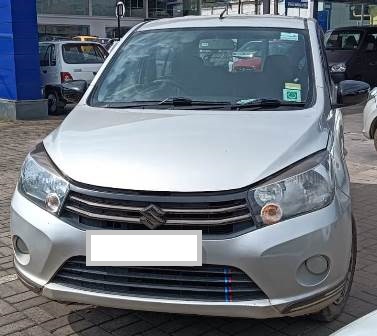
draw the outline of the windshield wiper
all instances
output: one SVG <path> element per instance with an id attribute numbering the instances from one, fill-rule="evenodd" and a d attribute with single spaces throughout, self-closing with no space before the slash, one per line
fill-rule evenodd
<path id="1" fill-rule="evenodd" d="M 243 101 L 245 102 L 240 101 L 236 103 L 231 105 L 231 109 L 235 110 L 248 109 L 255 109 L 272 108 L 276 108 L 284 106 L 293 107 L 303 107 L 307 104 L 304 102 L 291 102 L 283 101 L 278 99 L 260 98 L 258 99 L 254 99 L 247 101 Z"/>
<path id="2" fill-rule="evenodd" d="M 160 101 L 127 101 L 125 102 L 120 102 L 108 103 L 102 106 L 102 107 L 107 108 L 116 108 L 120 109 L 127 108 L 142 108 L 146 107 L 159 105 Z"/>
<path id="3" fill-rule="evenodd" d="M 108 103 L 102 107 L 109 108 L 143 108 L 150 107 L 167 106 L 167 105 L 175 107 L 185 107 L 206 108 L 213 108 L 216 106 L 222 107 L 225 105 L 231 105 L 231 103 L 229 102 L 206 101 L 192 100 L 191 98 L 179 97 L 169 97 L 161 101 L 133 101 L 114 103 Z"/>
<path id="4" fill-rule="evenodd" d="M 231 103 L 230 102 L 218 101 L 208 101 L 192 100 L 191 98 L 181 97 L 168 97 L 160 102 L 159 105 L 163 105 L 184 106 L 211 106 L 211 107 L 219 105 L 220 106 L 227 105 L 231 105 Z"/>
<path id="5" fill-rule="evenodd" d="M 192 100 L 191 98 L 179 97 L 169 97 L 160 101 L 133 101 L 114 103 L 109 103 L 103 106 L 106 108 L 116 108 L 120 109 L 129 108 L 137 108 L 160 107 L 166 106 L 181 107 L 187 107 L 190 109 L 205 109 L 228 108 L 231 110 L 239 110 L 246 109 L 253 110 L 271 108 L 276 108 L 284 106 L 295 107 L 303 107 L 307 103 L 301 102 L 288 102 L 276 99 L 271 99 L 265 98 L 245 100 L 233 103 L 226 101 L 208 101 Z"/>

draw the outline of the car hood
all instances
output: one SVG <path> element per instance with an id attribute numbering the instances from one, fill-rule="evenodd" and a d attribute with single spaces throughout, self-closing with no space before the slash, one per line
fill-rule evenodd
<path id="1" fill-rule="evenodd" d="M 334 64 L 341 63 L 347 63 L 352 57 L 355 53 L 357 51 L 351 50 L 328 50 L 327 48 L 326 53 L 328 62 L 330 66 Z"/>
<path id="2" fill-rule="evenodd" d="M 211 112 L 207 111 L 141 110 L 124 110 L 95 108 L 84 106 L 78 106 L 55 131 L 43 141 L 49 155 L 61 172 L 73 180 L 90 185 L 131 190 L 188 192 L 230 190 L 248 186 L 327 146 L 328 131 L 320 125 L 318 113 L 314 109 L 290 111 L 233 111 Z"/>

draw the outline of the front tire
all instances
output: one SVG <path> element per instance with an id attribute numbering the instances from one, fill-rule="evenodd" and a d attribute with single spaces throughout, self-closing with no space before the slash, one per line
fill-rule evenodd
<path id="1" fill-rule="evenodd" d="M 334 321 L 342 312 L 344 308 L 349 297 L 355 271 L 356 260 L 357 250 L 357 242 L 356 225 L 354 217 L 352 215 L 352 236 L 351 257 L 348 270 L 345 281 L 343 289 L 339 298 L 331 304 L 323 309 L 317 313 L 311 315 L 310 317 L 317 321 L 328 322 Z"/>
<path id="2" fill-rule="evenodd" d="M 56 92 L 51 91 L 47 93 L 48 107 L 48 113 L 51 115 L 59 115 L 63 113 L 64 111 L 64 106 L 60 100 Z"/>
<path id="3" fill-rule="evenodd" d="M 377 152 L 377 127 L 376 130 L 375 129 L 373 137 L 374 143 L 374 145 Z"/>

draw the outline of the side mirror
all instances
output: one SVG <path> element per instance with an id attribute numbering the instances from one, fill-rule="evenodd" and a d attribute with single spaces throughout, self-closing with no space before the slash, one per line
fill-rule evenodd
<path id="1" fill-rule="evenodd" d="M 81 99 L 85 93 L 88 87 L 87 81 L 83 80 L 71 80 L 73 81 L 68 81 L 61 84 L 62 94 L 63 98 L 69 103 L 77 104 Z"/>
<path id="2" fill-rule="evenodd" d="M 369 84 L 361 81 L 347 80 L 343 80 L 338 85 L 338 104 L 343 107 L 361 104 L 367 101 L 369 96 L 370 88 Z"/>

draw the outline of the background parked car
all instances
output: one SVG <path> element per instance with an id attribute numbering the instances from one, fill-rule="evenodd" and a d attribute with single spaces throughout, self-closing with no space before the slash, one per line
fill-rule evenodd
<path id="1" fill-rule="evenodd" d="M 90 42 L 97 42 L 95 41 L 99 38 L 96 36 L 76 36 L 71 39 L 75 41 Z"/>
<path id="2" fill-rule="evenodd" d="M 370 98 L 364 108 L 363 115 L 363 134 L 369 139 L 373 139 L 376 150 L 377 150 L 377 88 L 374 88 L 370 93 Z"/>
<path id="3" fill-rule="evenodd" d="M 109 50 L 112 45 L 113 45 L 114 41 L 114 39 L 108 38 L 98 38 L 94 41 L 99 43 L 107 50 Z"/>
<path id="4" fill-rule="evenodd" d="M 245 71 L 249 70 L 254 71 L 261 71 L 265 60 L 268 55 L 281 55 L 285 56 L 290 55 L 290 61 L 294 64 L 298 64 L 300 68 L 300 63 L 302 55 L 295 53 L 296 45 L 297 45 L 296 41 L 286 40 L 275 40 L 268 43 L 261 41 L 251 41 L 245 44 L 239 49 L 233 53 L 233 71 Z"/>
<path id="5" fill-rule="evenodd" d="M 348 325 L 334 333 L 330 336 L 367 336 L 376 335 L 377 325 L 377 309 L 367 315 L 360 318 Z"/>
<path id="6" fill-rule="evenodd" d="M 250 41 L 242 46 L 242 47 L 233 53 L 233 71 L 254 70 L 261 70 L 263 51 L 265 49 L 263 46 L 264 43 L 261 41 Z"/>
<path id="7" fill-rule="evenodd" d="M 329 38 L 333 31 L 333 29 L 329 30 L 327 30 L 324 34 L 324 44 L 326 45 Z"/>
<path id="8" fill-rule="evenodd" d="M 345 28 L 334 29 L 327 38 L 326 47 L 326 52 L 331 74 L 333 79 L 336 83 L 346 79 L 361 80 L 367 82 L 372 86 L 376 86 L 377 82 L 377 27 L 343 27 Z"/>
<path id="9" fill-rule="evenodd" d="M 88 84 L 92 81 L 95 75 L 108 55 L 107 51 L 101 44 L 93 42 L 60 41 L 58 42 L 43 42 L 39 44 L 40 61 L 42 85 L 44 97 L 48 99 L 49 103 L 49 114 L 58 114 L 63 110 L 66 103 L 59 95 L 57 85 L 72 80 L 85 80 Z"/>

